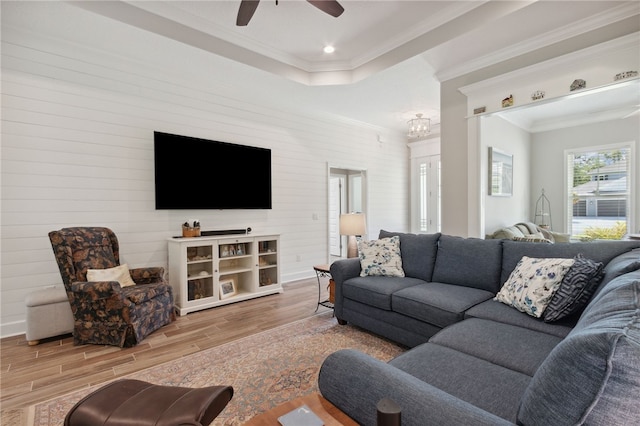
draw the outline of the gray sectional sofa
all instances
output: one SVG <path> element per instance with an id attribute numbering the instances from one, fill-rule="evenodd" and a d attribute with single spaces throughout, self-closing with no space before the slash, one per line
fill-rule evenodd
<path id="1" fill-rule="evenodd" d="M 329 356 L 321 367 L 318 383 L 322 395 L 362 425 L 376 425 L 376 402 L 389 397 L 401 406 L 403 425 L 492 425 L 509 424 L 532 425 L 640 425 L 640 241 L 557 244 L 466 238 L 438 234 L 418 235 L 381 231 L 380 238 L 399 236 L 404 277 L 362 276 L 359 258 L 339 260 L 330 266 L 335 285 L 335 314 L 341 324 L 350 323 L 407 346 L 408 350 L 387 364 L 354 350 L 341 350 Z M 574 258 L 579 255 L 603 264 L 600 283 L 581 310 L 558 321 L 547 322 L 494 299 L 522 258 Z"/>

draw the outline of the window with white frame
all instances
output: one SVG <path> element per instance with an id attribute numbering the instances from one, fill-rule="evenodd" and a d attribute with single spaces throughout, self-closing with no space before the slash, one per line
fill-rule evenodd
<path id="1" fill-rule="evenodd" d="M 567 213 L 567 229 L 574 238 L 585 240 L 608 239 L 622 239 L 630 228 L 630 216 L 631 196 L 638 188 L 632 188 L 632 144 L 622 144 L 593 148 L 574 149 L 566 151 L 567 183 L 566 199 Z"/>

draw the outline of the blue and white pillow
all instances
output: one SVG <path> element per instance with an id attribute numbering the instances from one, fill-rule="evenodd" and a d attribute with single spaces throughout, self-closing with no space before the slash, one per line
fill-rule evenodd
<path id="1" fill-rule="evenodd" d="M 537 318 L 541 317 L 570 267 L 575 263 L 574 259 L 554 258 L 531 258 L 524 255 L 514 269 L 494 300 L 504 303 Z"/>
<path id="2" fill-rule="evenodd" d="M 402 261 L 400 247 L 400 240 L 399 235 L 387 238 L 382 238 L 377 240 L 365 241 L 359 241 L 358 245 L 361 268 L 360 276 L 389 276 L 404 277 L 405 275 L 402 265 Z"/>

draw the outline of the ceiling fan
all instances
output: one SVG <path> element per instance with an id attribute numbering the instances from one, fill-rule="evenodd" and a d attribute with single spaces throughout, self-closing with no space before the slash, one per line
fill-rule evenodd
<path id="1" fill-rule="evenodd" d="M 257 8 L 260 0 L 242 0 L 238 12 L 236 23 L 237 26 L 245 26 L 248 24 Z M 339 4 L 337 0 L 306 0 L 312 5 L 324 12 L 334 17 L 338 17 L 344 12 L 344 8 Z M 278 4 L 278 0 L 276 0 L 276 5 Z"/>

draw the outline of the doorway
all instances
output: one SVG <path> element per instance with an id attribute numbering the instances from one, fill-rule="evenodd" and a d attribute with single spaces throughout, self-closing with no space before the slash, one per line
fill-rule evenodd
<path id="1" fill-rule="evenodd" d="M 339 258 L 346 257 L 347 241 L 347 237 L 339 234 L 339 223 L 340 215 L 346 213 L 359 212 L 366 213 L 366 170 L 351 169 L 329 166 L 328 209 L 328 244 L 329 252 L 328 254 L 330 263 Z"/>

